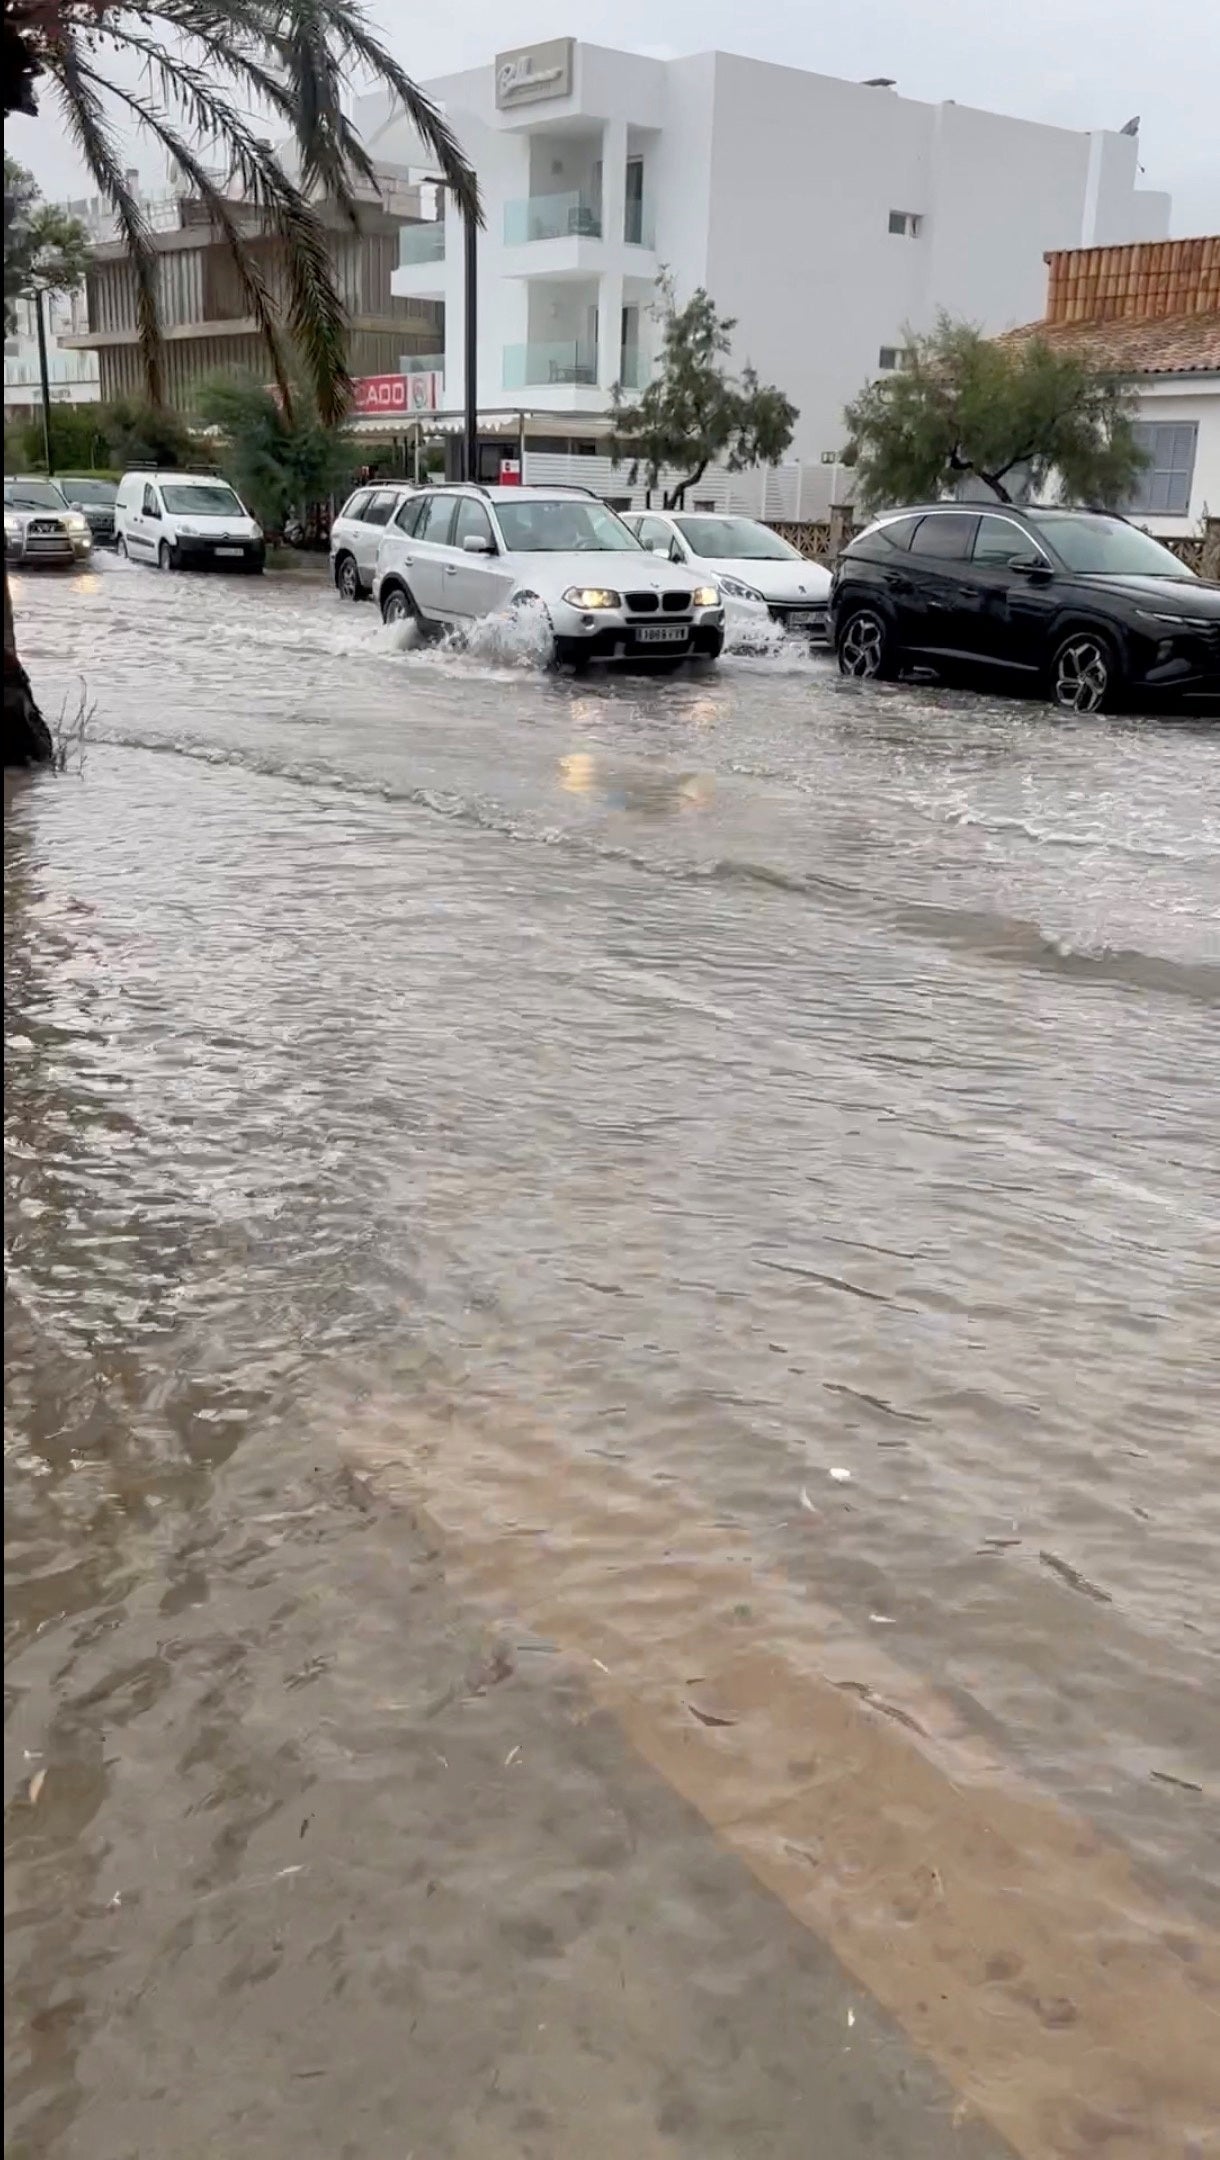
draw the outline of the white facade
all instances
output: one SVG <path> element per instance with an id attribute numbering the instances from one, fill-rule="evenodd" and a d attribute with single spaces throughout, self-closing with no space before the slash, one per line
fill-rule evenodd
<path id="1" fill-rule="evenodd" d="M 666 62 L 561 39 L 428 84 L 478 172 L 487 220 L 479 242 L 479 393 L 482 409 L 555 416 L 555 437 L 602 434 L 614 384 L 645 381 L 657 334 L 650 310 L 661 265 L 673 272 L 680 301 L 703 284 L 722 313 L 738 318 L 732 363 L 751 362 L 801 408 L 791 456 L 807 467 L 801 507 L 814 516 L 830 497 L 845 405 L 885 364 L 898 364 L 905 326 L 928 329 L 941 308 L 995 333 L 1035 316 L 1042 302 L 1047 250 L 1162 237 L 1168 229 L 1169 198 L 1139 189 L 1136 138 L 1054 128 L 956 105 L 919 103 L 878 88 L 714 52 Z M 445 302 L 445 406 L 462 402 L 462 237 L 459 217 L 438 190 L 441 225 L 406 231 L 395 293 Z M 420 174 L 429 160 L 405 119 L 374 97 L 357 109 L 357 126 L 376 157 Z"/>
<path id="2" fill-rule="evenodd" d="M 46 316 L 49 385 L 52 404 L 94 402 L 99 397 L 99 366 L 96 352 L 62 349 L 58 337 L 88 329 L 84 290 L 75 295 L 51 295 L 44 304 Z M 32 301 L 17 301 L 15 308 L 17 320 L 14 332 L 6 332 L 4 367 L 4 412 L 6 420 L 14 415 L 41 409 L 42 399 L 36 326 Z"/>

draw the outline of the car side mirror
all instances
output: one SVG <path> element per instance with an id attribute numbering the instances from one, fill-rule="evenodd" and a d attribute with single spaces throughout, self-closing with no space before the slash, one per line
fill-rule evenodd
<path id="1" fill-rule="evenodd" d="M 669 559 L 669 547 L 667 543 L 661 542 L 654 542 L 649 544 L 648 551 L 655 556 Z"/>
<path id="2" fill-rule="evenodd" d="M 1013 572 L 1029 576 L 1051 576 L 1051 566 L 1046 559 L 1039 554 L 1032 554 L 1011 559 L 1008 567 Z"/>
<path id="3" fill-rule="evenodd" d="M 487 535 L 469 534 L 464 537 L 462 545 L 465 553 L 490 555 L 496 552 L 494 543 Z"/>

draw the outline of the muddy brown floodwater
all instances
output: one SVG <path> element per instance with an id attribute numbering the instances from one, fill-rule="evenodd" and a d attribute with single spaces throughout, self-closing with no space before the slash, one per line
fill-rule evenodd
<path id="1" fill-rule="evenodd" d="M 1208 724 L 1082 721 L 929 687 L 864 690 L 785 652 L 687 680 L 558 681 L 512 650 L 416 654 L 308 579 L 172 580 L 109 562 L 76 582 L 18 582 L 20 634 L 48 708 L 94 702 L 84 772 L 9 787 L 6 811 L 8 2151 L 35 2160 L 806 2160 L 1187 2160 L 1217 2151 L 1220 2065 L 1220 1363 L 1220 740 Z"/>

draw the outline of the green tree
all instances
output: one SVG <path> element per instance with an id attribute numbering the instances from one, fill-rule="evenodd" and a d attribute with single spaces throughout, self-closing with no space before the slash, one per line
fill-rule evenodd
<path id="1" fill-rule="evenodd" d="M 16 327 L 16 301 L 73 292 L 84 282 L 90 251 L 89 235 L 83 223 L 56 205 L 41 202 L 33 175 L 6 154 L 4 163 L 5 225 L 4 293 L 6 331 Z"/>
<path id="2" fill-rule="evenodd" d="M 790 444 L 798 411 L 780 390 L 762 383 L 748 364 L 737 378 L 728 371 L 735 319 L 720 317 L 708 293 L 699 287 L 684 306 L 678 306 L 673 278 L 664 270 L 658 279 L 658 301 L 653 313 L 662 325 L 661 352 L 656 375 L 634 403 L 625 403 L 620 387 L 614 393 L 613 455 L 617 463 L 630 461 L 633 484 L 642 471 L 647 488 L 657 487 L 663 467 L 684 475 L 664 496 L 665 508 L 679 506 L 713 461 L 723 462 L 731 472 L 778 461 Z"/>
<path id="3" fill-rule="evenodd" d="M 128 184 L 117 122 L 137 125 L 175 165 L 206 207 L 233 260 L 245 302 L 267 345 L 271 371 L 288 405 L 292 400 L 288 353 L 293 351 L 323 422 L 338 422 L 348 401 L 347 318 L 317 205 L 321 197 L 336 200 L 356 216 L 356 188 L 375 179 L 375 166 L 344 109 L 344 89 L 353 74 L 391 92 L 466 213 L 479 216 L 476 178 L 442 113 L 415 85 L 372 31 L 361 0 L 41 0 L 3 0 L 4 113 L 34 113 L 49 89 L 70 141 L 114 213 L 136 280 L 138 329 L 150 399 L 162 404 L 162 345 L 155 241 L 144 212 Z M 39 754 L 34 701 L 16 653 L 7 576 L 4 590 L 5 762 L 32 762 Z M 264 277 L 247 223 L 234 214 L 232 195 L 212 179 L 211 163 L 225 167 L 230 187 L 261 212 L 264 226 L 282 242 L 287 297 L 282 310 Z M 292 171 L 251 118 L 252 108 L 295 143 Z"/>
<path id="4" fill-rule="evenodd" d="M 222 434 L 219 462 L 263 526 L 280 533 L 293 512 L 303 515 L 310 505 L 323 501 L 351 472 L 355 459 L 352 439 L 341 430 L 323 425 L 302 394 L 290 407 L 258 381 L 217 376 L 201 387 L 198 404 L 201 418 Z"/>
<path id="5" fill-rule="evenodd" d="M 114 463 L 101 403 L 73 404 L 63 403 L 54 408 L 56 471 L 81 473 Z M 40 417 L 15 422 L 6 432 L 6 470 L 34 471 L 42 466 L 44 453 L 43 433 Z"/>
<path id="6" fill-rule="evenodd" d="M 1066 498 L 1105 507 L 1117 507 L 1128 497 L 1145 459 L 1133 432 L 1134 395 L 1126 381 L 1036 337 L 1011 341 L 986 339 L 977 328 L 942 315 L 932 333 L 907 336 L 903 367 L 867 386 L 847 409 L 848 459 L 858 470 L 858 500 L 865 511 L 895 503 L 937 499 L 969 479 L 984 485 L 997 500 L 1007 502 L 1017 485 L 1037 496 L 1055 474 Z"/>
<path id="7" fill-rule="evenodd" d="M 197 446 L 186 422 L 177 412 L 145 399 L 129 397 L 116 400 L 102 410 L 102 426 L 112 464 L 121 469 L 142 464 L 172 470 L 187 465 L 197 453 Z"/>

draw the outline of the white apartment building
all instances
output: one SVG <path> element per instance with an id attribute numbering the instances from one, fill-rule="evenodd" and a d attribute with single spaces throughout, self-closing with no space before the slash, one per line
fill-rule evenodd
<path id="1" fill-rule="evenodd" d="M 844 405 L 878 370 L 900 364 L 904 325 L 927 329 L 941 308 L 997 333 L 1037 314 L 1047 250 L 1161 238 L 1168 230 L 1169 198 L 1137 187 L 1138 139 L 1124 133 L 1056 128 L 946 102 L 932 105 L 901 97 L 892 85 L 856 83 L 716 52 L 665 61 L 563 39 L 499 55 L 485 66 L 426 83 L 478 171 L 487 217 L 479 243 L 479 393 L 484 420 L 509 430 L 525 412 L 527 437 L 552 449 L 578 441 L 591 453 L 604 437 L 613 384 L 643 385 L 658 335 L 650 313 L 660 267 L 669 267 L 681 298 L 703 284 L 723 314 L 737 317 L 733 364 L 751 363 L 801 408 L 791 456 L 804 466 L 804 515 L 823 509 L 834 479 Z M 445 302 L 442 406 L 456 414 L 464 383 L 461 220 L 439 190 L 437 222 L 403 229 L 395 294 Z M 430 161 L 406 120 L 379 95 L 359 105 L 355 123 L 377 158 L 421 177 Z M 625 493 L 625 478 L 598 463 L 581 474 L 605 492 Z M 723 500 L 725 480 L 711 475 L 699 494 Z"/>
<path id="2" fill-rule="evenodd" d="M 64 349 L 59 338 L 87 328 L 84 289 L 76 294 L 49 296 L 45 304 L 49 387 L 52 404 L 93 402 L 99 397 L 98 361 L 95 353 Z M 4 415 L 6 421 L 41 411 L 42 397 L 34 303 L 22 300 L 15 302 L 15 329 L 6 332 L 4 344 Z"/>

